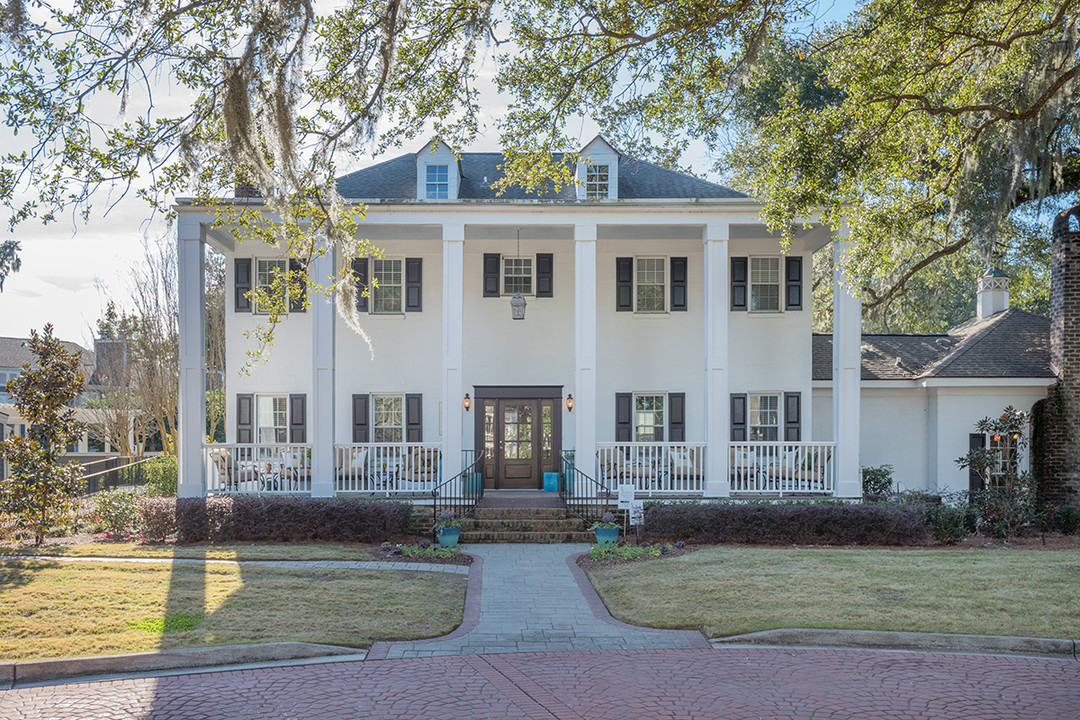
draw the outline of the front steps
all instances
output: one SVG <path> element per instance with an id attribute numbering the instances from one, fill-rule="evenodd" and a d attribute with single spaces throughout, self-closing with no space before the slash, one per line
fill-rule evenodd
<path id="1" fill-rule="evenodd" d="M 595 534 L 586 530 L 584 521 L 571 513 L 564 507 L 534 507 L 522 508 L 500 507 L 477 507 L 471 516 L 463 519 L 460 540 L 462 544 L 479 543 L 595 543 Z"/>

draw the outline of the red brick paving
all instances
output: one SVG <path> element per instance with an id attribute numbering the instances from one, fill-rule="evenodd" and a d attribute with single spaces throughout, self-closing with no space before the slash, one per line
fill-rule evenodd
<path id="1" fill-rule="evenodd" d="M 753 648 L 514 654 L 337 663 L 16 689 L 0 694 L 0 720 L 164 719 L 377 718 L 408 720 L 442 717 L 481 720 L 488 718 L 587 720 L 710 720 L 776 718 L 890 718 L 989 720 L 1005 719 L 1076 720 L 1080 717 L 1080 663 L 1069 660 L 864 651 Z"/>

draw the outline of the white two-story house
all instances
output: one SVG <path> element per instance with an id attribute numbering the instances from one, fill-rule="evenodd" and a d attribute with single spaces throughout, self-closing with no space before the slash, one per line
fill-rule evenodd
<path id="1" fill-rule="evenodd" d="M 492 186 L 501 177 L 499 153 L 460 153 L 438 142 L 347 175 L 337 185 L 344 198 L 367 207 L 361 233 L 383 252 L 380 258 L 327 255 L 308 269 L 319 282 L 346 266 L 369 292 L 356 300 L 371 347 L 337 315 L 334 298 L 317 295 L 283 319 L 266 363 L 227 379 L 227 444 L 209 447 L 203 443 L 203 255 L 208 244 L 227 257 L 227 367 L 241 367 L 253 342 L 242 334 L 266 321 L 248 295 L 290 264 L 283 249 L 261 244 L 235 244 L 204 209 L 182 200 L 177 204 L 181 307 L 180 493 L 189 497 L 218 492 L 299 492 L 313 495 L 427 493 L 442 482 L 447 493 L 481 481 L 486 489 L 541 489 L 569 464 L 608 489 L 632 484 L 640 496 L 701 497 L 803 495 L 860 496 L 860 456 L 877 452 L 860 443 L 869 434 L 892 448 L 901 435 L 875 385 L 870 407 L 885 410 L 886 427 L 866 426 L 859 302 L 837 276 L 831 339 L 812 334 L 810 271 L 813 252 L 845 252 L 845 242 L 819 223 L 799 230 L 788 249 L 760 223 L 758 202 L 728 188 L 622 155 L 599 137 L 582 149 L 577 186 L 536 196 L 512 189 L 500 196 Z M 908 486 L 960 486 L 966 475 L 929 468 L 954 450 L 936 441 L 929 459 L 928 404 L 913 400 L 898 414 L 921 446 Z M 960 455 L 976 417 L 955 420 Z"/>

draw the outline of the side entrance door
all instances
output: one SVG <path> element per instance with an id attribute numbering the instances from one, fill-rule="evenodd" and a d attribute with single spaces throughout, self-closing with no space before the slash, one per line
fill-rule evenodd
<path id="1" fill-rule="evenodd" d="M 496 402 L 496 470 L 499 489 L 542 489 L 542 481 L 539 469 L 539 451 L 538 404 L 536 400 L 501 399 Z"/>

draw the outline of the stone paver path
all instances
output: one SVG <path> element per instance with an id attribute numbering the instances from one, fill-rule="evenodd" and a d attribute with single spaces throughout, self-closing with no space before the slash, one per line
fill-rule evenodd
<path id="1" fill-rule="evenodd" d="M 750 648 L 731 648 L 720 650 L 673 650 L 476 655 L 270 668 L 18 689 L 0 693 L 0 720 L 129 720 L 261 720 L 362 718 L 405 720 L 439 718 L 561 720 L 716 720 L 889 718 L 896 720 L 1075 720 L 1080 714 L 1080 663 L 1067 660 L 868 651 Z"/>
<path id="2" fill-rule="evenodd" d="M 569 564 L 569 557 L 589 549 L 586 544 L 506 544 L 470 545 L 464 549 L 483 559 L 482 586 L 478 617 L 470 617 L 468 607 L 462 630 L 442 639 L 394 643 L 375 643 L 368 658 L 407 658 L 470 654 L 596 650 L 664 649 L 709 647 L 704 637 L 696 631 L 651 630 L 632 626 L 612 620 L 587 581 L 580 584 L 581 571 Z"/>

